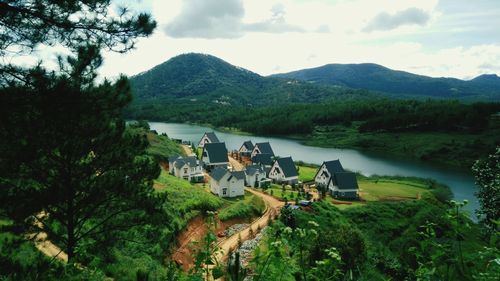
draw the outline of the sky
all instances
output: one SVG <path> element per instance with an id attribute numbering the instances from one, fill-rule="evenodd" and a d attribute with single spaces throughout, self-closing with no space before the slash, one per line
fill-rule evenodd
<path id="1" fill-rule="evenodd" d="M 159 24 L 153 35 L 139 40 L 135 49 L 125 54 L 104 52 L 104 66 L 99 70 L 102 77 L 117 77 L 120 73 L 134 75 L 147 70 L 179 54 L 194 52 L 214 55 L 234 65 L 248 69 L 261 75 L 267 75 L 320 66 L 329 63 L 376 63 L 391 68 L 434 77 L 452 77 L 468 79 L 487 73 L 500 74 L 500 0 L 275 0 L 120 0 L 114 5 L 124 5 L 134 10 L 150 12 Z M 55 60 L 54 52 L 42 49 L 38 55 L 49 60 Z"/>

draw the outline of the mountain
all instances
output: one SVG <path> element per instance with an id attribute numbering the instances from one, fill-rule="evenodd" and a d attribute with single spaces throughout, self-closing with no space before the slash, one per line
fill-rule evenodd
<path id="1" fill-rule="evenodd" d="M 360 95 L 370 95 L 363 91 L 355 91 L 343 88 L 312 84 L 307 82 L 296 81 L 292 82 L 277 78 L 264 77 L 245 69 L 230 64 L 221 59 L 210 55 L 190 53 L 177 56 L 147 71 L 134 76 L 130 78 L 131 83 L 136 102 L 183 102 L 211 102 L 235 105 L 268 105 L 272 103 L 285 103 L 316 102 L 341 98 L 356 97 Z"/>
<path id="2" fill-rule="evenodd" d="M 473 79 L 468 81 L 452 78 L 434 78 L 402 71 L 393 70 L 377 64 L 363 63 L 365 64 L 329 64 L 319 67 L 272 75 L 271 77 L 289 79 L 310 82 L 317 84 L 342 86 L 345 87 L 381 92 L 398 97 L 414 97 L 419 96 L 441 98 L 454 98 L 474 100 L 500 100 L 500 78 L 495 75 L 482 75 Z"/>

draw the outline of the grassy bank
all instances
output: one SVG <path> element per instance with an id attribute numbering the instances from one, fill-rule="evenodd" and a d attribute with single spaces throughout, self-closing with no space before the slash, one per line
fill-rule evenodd
<path id="1" fill-rule="evenodd" d="M 317 126 L 311 135 L 303 140 L 304 144 L 313 146 L 343 148 L 352 148 L 364 151 L 376 152 L 409 159 L 415 159 L 457 167 L 470 168 L 474 161 L 490 153 L 489 149 L 500 143 L 500 129 L 494 129 L 475 134 L 453 133 L 426 132 L 376 133 L 359 133 L 358 128 L 359 124 L 353 122 L 351 126 L 336 125 L 334 126 Z"/>
<path id="2" fill-rule="evenodd" d="M 235 218 L 250 218 L 260 216 L 263 214 L 266 208 L 264 201 L 259 197 L 248 192 L 245 192 L 244 198 L 240 198 L 237 200 L 225 200 L 231 203 L 227 207 L 223 208 L 219 211 L 219 220 L 224 221 Z"/>

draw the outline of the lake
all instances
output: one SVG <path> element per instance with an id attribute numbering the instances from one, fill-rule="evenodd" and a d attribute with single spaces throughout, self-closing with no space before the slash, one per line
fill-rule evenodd
<path id="1" fill-rule="evenodd" d="M 450 187 L 456 200 L 468 199 L 469 203 L 466 209 L 471 212 L 479 207 L 478 201 L 474 194 L 476 188 L 473 177 L 469 171 L 418 161 L 391 157 L 381 154 L 369 153 L 351 149 L 322 148 L 303 145 L 297 140 L 273 137 L 249 136 L 217 131 L 211 128 L 194 125 L 157 122 L 149 122 L 151 129 L 161 133 L 166 133 L 170 138 L 192 141 L 196 146 L 205 132 L 215 131 L 220 141 L 225 142 L 228 150 L 238 150 L 244 141 L 250 140 L 254 143 L 269 141 L 276 155 L 283 156 L 291 156 L 296 161 L 302 160 L 307 163 L 320 164 L 324 161 L 339 159 L 344 168 L 368 176 L 372 175 L 405 176 L 410 176 L 433 179 Z"/>

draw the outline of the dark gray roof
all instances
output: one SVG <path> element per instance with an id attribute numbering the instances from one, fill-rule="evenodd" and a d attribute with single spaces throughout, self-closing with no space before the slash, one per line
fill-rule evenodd
<path id="1" fill-rule="evenodd" d="M 186 157 L 180 157 L 174 161 L 174 165 L 179 169 L 187 163 L 190 167 L 196 167 L 197 165 L 197 158 L 193 156 L 188 156 Z"/>
<path id="2" fill-rule="evenodd" d="M 244 146 L 248 151 L 252 151 L 254 147 L 253 143 L 249 140 L 247 141 L 245 141 L 242 146 Z"/>
<path id="3" fill-rule="evenodd" d="M 213 143 L 218 143 L 220 142 L 218 138 L 217 137 L 214 132 L 207 132 L 204 134 L 206 134 L 209 140 Z"/>
<path id="4" fill-rule="evenodd" d="M 358 185 L 355 173 L 349 172 L 343 172 L 339 173 L 334 173 L 335 181 L 339 189 L 345 189 L 343 190 L 352 189 L 358 189 Z"/>
<path id="5" fill-rule="evenodd" d="M 338 160 L 326 161 L 325 160 L 324 164 L 326 167 L 331 176 L 332 175 L 336 173 L 341 173 L 345 172 L 345 171 L 341 164 L 339 160 L 337 159 Z"/>
<path id="6" fill-rule="evenodd" d="M 272 154 L 270 155 L 274 156 L 274 153 L 271 147 L 269 142 L 265 142 L 261 143 L 256 143 L 255 146 L 258 147 L 259 150 L 261 154 Z"/>
<path id="7" fill-rule="evenodd" d="M 268 165 L 272 165 L 273 161 L 272 160 L 272 156 L 274 155 L 263 153 L 259 154 L 258 154 L 253 157 L 252 158 L 252 162 L 256 164 Z"/>
<path id="8" fill-rule="evenodd" d="M 176 156 L 172 156 L 168 157 L 168 161 L 171 162 L 173 162 L 177 159 L 181 157 L 178 155 L 174 155 Z"/>
<path id="9" fill-rule="evenodd" d="M 284 158 L 280 158 L 277 160 L 276 160 L 279 166 L 282 170 L 286 178 L 287 177 L 291 177 L 298 176 L 297 170 L 295 165 L 291 157 L 286 157 Z"/>
<path id="10" fill-rule="evenodd" d="M 210 175 L 214 180 L 219 181 L 223 178 L 222 177 L 229 171 L 227 169 L 220 167 L 216 167 L 218 168 L 213 169 Z"/>
<path id="11" fill-rule="evenodd" d="M 204 150 L 208 153 L 209 163 L 217 163 L 228 162 L 228 152 L 226 148 L 225 143 L 208 143 L 204 145 Z"/>
<path id="12" fill-rule="evenodd" d="M 249 165 L 251 166 L 247 166 L 245 170 L 245 173 L 249 175 L 254 175 L 257 173 L 255 172 L 265 173 L 264 169 L 259 165 Z"/>
<path id="13" fill-rule="evenodd" d="M 245 179 L 245 175 L 244 171 L 235 171 L 231 172 L 231 175 L 237 179 L 240 180 Z M 229 176 L 228 181 L 232 178 L 230 177 Z"/>

